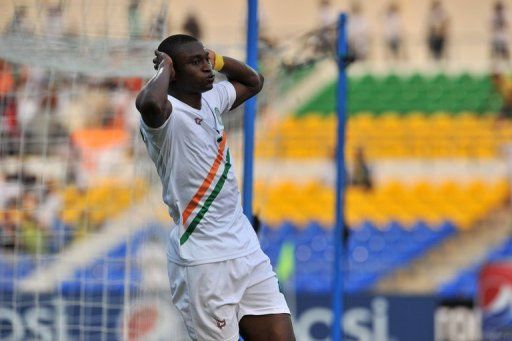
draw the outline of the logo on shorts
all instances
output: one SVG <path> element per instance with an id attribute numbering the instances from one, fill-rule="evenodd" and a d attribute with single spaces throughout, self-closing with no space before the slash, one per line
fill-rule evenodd
<path id="1" fill-rule="evenodd" d="M 225 319 L 221 320 L 218 320 L 214 318 L 216 322 L 218 328 L 221 329 L 226 326 L 226 321 Z"/>
<path id="2" fill-rule="evenodd" d="M 197 125 L 201 125 L 201 122 L 204 120 L 201 118 L 195 118 L 195 122 Z"/>

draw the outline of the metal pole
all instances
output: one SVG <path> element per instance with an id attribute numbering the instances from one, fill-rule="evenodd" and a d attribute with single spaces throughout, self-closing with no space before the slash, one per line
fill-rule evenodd
<path id="1" fill-rule="evenodd" d="M 245 214 L 251 223 L 253 222 L 253 210 L 252 206 L 253 192 L 253 171 L 254 149 L 254 122 L 257 109 L 256 96 L 245 102 L 244 121 L 244 156 L 243 179 L 243 209 Z M 256 70 L 258 69 L 258 0 L 248 0 L 247 36 L 246 49 L 246 61 L 249 66 Z"/>
<path id="2" fill-rule="evenodd" d="M 347 20 L 347 14 L 341 13 L 339 17 L 337 31 L 337 52 L 338 74 L 337 99 L 337 115 L 338 119 L 337 134 L 336 169 L 336 182 L 335 235 L 335 250 L 333 294 L 332 310 L 333 308 L 332 339 L 335 341 L 343 340 L 343 324 L 342 320 L 343 316 L 344 298 L 344 280 L 345 266 L 344 258 L 345 254 L 344 245 L 344 221 L 343 217 L 344 207 L 345 173 L 345 160 L 344 156 L 345 142 L 346 108 L 346 85 L 345 58 L 347 54 L 346 24 Z"/>

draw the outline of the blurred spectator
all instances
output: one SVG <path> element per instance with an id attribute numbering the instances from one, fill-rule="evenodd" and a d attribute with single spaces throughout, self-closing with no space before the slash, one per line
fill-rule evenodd
<path id="1" fill-rule="evenodd" d="M 116 116 L 115 125 L 118 128 L 123 128 L 134 136 L 139 134 L 139 124 L 140 116 L 133 104 L 137 94 L 142 84 L 140 79 L 134 78 L 122 81 L 123 85 L 117 88 L 113 93 L 111 97 L 111 103 Z"/>
<path id="2" fill-rule="evenodd" d="M 183 28 L 184 33 L 192 36 L 200 40 L 202 39 L 202 30 L 201 25 L 195 13 L 191 12 L 189 12 L 183 24 L 182 30 Z"/>
<path id="3" fill-rule="evenodd" d="M 319 26 L 323 28 L 327 27 L 336 23 L 337 19 L 337 11 L 332 5 L 330 0 L 319 0 L 318 11 L 318 18 Z"/>
<path id="4" fill-rule="evenodd" d="M 432 2 L 427 22 L 428 42 L 428 46 L 431 57 L 436 60 L 440 60 L 446 57 L 446 47 L 448 32 L 449 18 L 440 1 L 436 0 Z"/>
<path id="5" fill-rule="evenodd" d="M 9 203 L 14 201 L 21 196 L 22 192 L 22 184 L 17 181 L 9 179 L 5 174 L 0 173 L 0 209 L 7 207 Z"/>
<path id="6" fill-rule="evenodd" d="M 74 231 L 73 231 L 75 240 L 76 239 L 81 239 L 86 237 L 90 232 L 95 230 L 95 227 L 91 221 L 90 212 L 86 210 L 84 210 L 80 213 L 79 217 L 74 225 Z"/>
<path id="7" fill-rule="evenodd" d="M 512 80 L 506 76 L 498 72 L 492 74 L 491 78 L 494 89 L 500 96 L 502 100 L 502 106 L 498 118 L 501 119 L 512 119 Z"/>
<path id="8" fill-rule="evenodd" d="M 330 0 L 320 0 L 318 8 L 318 17 L 319 29 L 318 40 L 316 43 L 316 48 L 317 52 L 325 52 L 332 51 L 335 46 L 335 31 L 333 28 L 337 20 L 337 12 L 331 4 Z"/>
<path id="9" fill-rule="evenodd" d="M 24 246 L 29 253 L 46 253 L 46 235 L 44 227 L 36 220 L 35 214 L 39 203 L 36 196 L 29 191 L 22 196 L 22 212 L 21 233 Z"/>
<path id="10" fill-rule="evenodd" d="M 500 59 L 509 60 L 508 34 L 508 22 L 506 14 L 505 6 L 501 1 L 497 1 L 494 5 L 494 11 L 492 16 L 491 27 L 491 57 L 494 59 Z"/>
<path id="11" fill-rule="evenodd" d="M 366 190 L 371 190 L 373 187 L 373 182 L 372 175 L 365 156 L 364 150 L 361 148 L 357 148 L 354 155 L 354 160 L 353 167 L 351 173 L 350 185 L 362 188 Z"/>
<path id="12" fill-rule="evenodd" d="M 87 128 L 97 129 L 103 126 L 121 128 L 138 135 L 139 116 L 133 104 L 135 96 L 144 81 L 139 78 L 114 78 L 110 79 L 81 76 L 74 78 L 55 72 L 14 64 L 0 59 L 0 162 L 6 154 L 28 156 L 35 166 L 41 162 L 61 162 L 66 165 L 67 174 L 54 174 L 55 169 L 46 168 L 50 177 L 61 177 L 60 181 L 85 189 L 89 181 L 88 174 L 83 168 L 85 157 L 72 144 L 70 134 L 73 130 Z M 58 252 L 72 240 L 75 230 L 78 237 L 101 227 L 104 217 L 88 207 L 81 208 L 82 212 L 69 222 L 63 219 L 64 198 L 56 189 L 58 185 L 51 180 L 42 186 L 38 178 L 22 169 L 8 169 L 10 174 L 0 172 L 0 248 L 12 248 L 35 253 Z M 45 26 L 43 33 L 50 37 L 62 35 L 62 23 L 55 23 L 55 26 Z M 49 24 L 53 15 L 59 20 L 61 7 L 55 6 L 42 13 Z M 7 168 L 16 161 L 19 167 L 26 164 L 25 160 L 12 156 L 5 163 Z M 21 151 L 21 142 L 25 143 Z"/>
<path id="13" fill-rule="evenodd" d="M 11 66 L 6 62 L 0 59 L 0 155 L 13 155 L 17 150 L 16 145 L 19 133 L 19 129 L 17 115 L 17 104 L 16 97 L 14 92 L 15 82 Z"/>
<path id="14" fill-rule="evenodd" d="M 403 44 L 403 27 L 402 20 L 399 7 L 396 3 L 392 2 L 388 7 L 385 14 L 384 21 L 384 38 L 386 47 L 386 51 L 388 56 L 395 60 L 401 59 L 404 57 Z"/>
<path id="15" fill-rule="evenodd" d="M 17 172 L 9 175 L 8 178 L 11 181 L 16 181 L 21 183 L 25 191 L 28 190 L 32 189 L 35 185 L 37 181 L 37 179 L 35 175 L 25 171 L 23 169 L 19 172 Z"/>
<path id="16" fill-rule="evenodd" d="M 17 115 L 18 123 L 21 129 L 27 128 L 30 122 L 37 113 L 38 112 L 39 98 L 39 90 L 34 87 L 28 83 L 29 76 L 30 76 L 26 68 L 19 68 L 18 70 L 20 75 L 16 84 L 16 89 L 15 89 L 17 105 Z M 25 134 L 29 134 L 28 133 L 25 129 Z"/>
<path id="17" fill-rule="evenodd" d="M 128 31 L 130 39 L 136 39 L 140 38 L 142 34 L 142 30 L 140 12 L 139 6 L 140 4 L 140 0 L 130 0 L 128 11 Z"/>
<path id="18" fill-rule="evenodd" d="M 63 12 L 61 2 L 56 4 L 48 7 L 46 11 L 45 26 L 45 34 L 47 38 L 61 38 L 63 34 Z"/>
<path id="19" fill-rule="evenodd" d="M 21 225 L 21 232 L 23 244 L 26 251 L 33 254 L 45 254 L 47 250 L 46 245 L 46 235 L 45 230 L 36 220 L 33 215 L 25 212 Z"/>
<path id="20" fill-rule="evenodd" d="M 14 212 L 16 212 L 12 208 L 10 209 L 0 210 L 0 248 L 14 250 L 16 246 L 16 240 L 17 224 Z"/>
<path id="21" fill-rule="evenodd" d="M 162 2 L 161 7 L 154 19 L 149 29 L 148 35 L 150 39 L 154 39 L 159 40 L 163 39 L 167 35 L 167 31 L 168 13 L 168 2 Z"/>
<path id="22" fill-rule="evenodd" d="M 367 21 L 362 12 L 362 9 L 359 3 L 356 2 L 351 5 L 350 18 L 348 21 L 348 35 L 349 49 L 354 56 L 356 60 L 364 60 L 367 58 L 369 46 L 369 26 Z"/>
<path id="23" fill-rule="evenodd" d="M 36 217 L 39 223 L 45 228 L 50 228 L 56 221 L 61 210 L 63 206 L 62 198 L 55 189 L 56 185 L 53 181 L 48 181 L 44 189 L 44 194 L 42 200 L 42 202 L 38 205 L 36 213 Z"/>
<path id="24" fill-rule="evenodd" d="M 17 170 L 11 173 L 7 173 L 4 177 L 3 188 L 8 195 L 5 198 L 4 202 L 6 206 L 11 205 L 14 201 L 15 208 L 18 201 L 22 203 L 23 195 L 33 190 L 37 180 L 36 176 L 23 170 Z M 17 162 L 24 162 L 24 160 L 20 160 Z"/>
<path id="25" fill-rule="evenodd" d="M 268 21 L 266 13 L 264 7 L 260 8 L 259 25 L 258 50 L 260 58 L 264 58 L 270 54 L 274 48 L 276 44 L 275 39 L 271 36 L 270 31 L 268 25 Z"/>
<path id="26" fill-rule="evenodd" d="M 82 170 L 80 166 L 82 157 L 80 149 L 76 145 L 73 139 L 69 139 L 68 148 L 62 151 L 63 159 L 69 160 L 66 165 L 65 182 L 67 184 L 74 184 L 80 189 L 85 187 L 86 180 Z"/>
<path id="27" fill-rule="evenodd" d="M 8 25 L 7 25 L 4 34 L 27 34 L 30 30 L 26 19 L 27 7 L 23 5 L 19 5 L 15 7 L 13 15 Z"/>
<path id="28" fill-rule="evenodd" d="M 46 183 L 41 203 L 38 205 L 36 213 L 37 222 L 40 224 L 43 231 L 48 231 L 45 244 L 48 250 L 53 253 L 58 252 L 70 242 L 72 238 L 72 232 L 68 226 L 59 220 L 59 217 L 64 205 L 62 196 L 57 192 L 56 188 L 57 184 L 51 180 Z"/>
<path id="29" fill-rule="evenodd" d="M 15 80 L 13 75 L 11 66 L 5 61 L 1 59 L 0 60 L 0 98 L 2 98 L 10 94 L 14 88 L 14 82 Z"/>

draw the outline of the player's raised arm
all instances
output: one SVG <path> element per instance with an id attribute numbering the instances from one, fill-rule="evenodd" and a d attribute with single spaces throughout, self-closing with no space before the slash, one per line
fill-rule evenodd
<path id="1" fill-rule="evenodd" d="M 264 81 L 264 79 L 262 75 L 244 63 L 233 58 L 221 56 L 210 50 L 209 53 L 214 69 L 226 75 L 228 79 L 233 85 L 236 91 L 236 99 L 231 109 L 235 108 L 261 91 Z"/>
<path id="2" fill-rule="evenodd" d="M 174 79 L 175 73 L 172 60 L 167 54 L 156 50 L 155 53 L 156 56 L 153 61 L 158 72 L 143 88 L 136 98 L 136 107 L 141 114 L 143 120 L 146 125 L 152 128 L 159 128 L 167 119 L 173 110 L 171 104 L 167 99 L 167 95 L 170 81 Z"/>

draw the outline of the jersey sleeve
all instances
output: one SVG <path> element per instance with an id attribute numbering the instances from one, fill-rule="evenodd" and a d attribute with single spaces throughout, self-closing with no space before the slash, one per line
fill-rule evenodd
<path id="1" fill-rule="evenodd" d="M 236 98 L 236 91 L 233 85 L 228 81 L 221 81 L 221 82 L 214 84 L 214 86 L 219 97 L 220 110 L 221 114 L 222 114 L 230 110 L 234 103 Z"/>
<path id="2" fill-rule="evenodd" d="M 140 121 L 140 132 L 142 136 L 144 143 L 149 144 L 155 147 L 160 150 L 165 143 L 168 133 L 170 122 L 173 115 L 171 114 L 167 119 L 161 126 L 157 128 L 153 128 L 146 125 L 142 119 Z"/>

